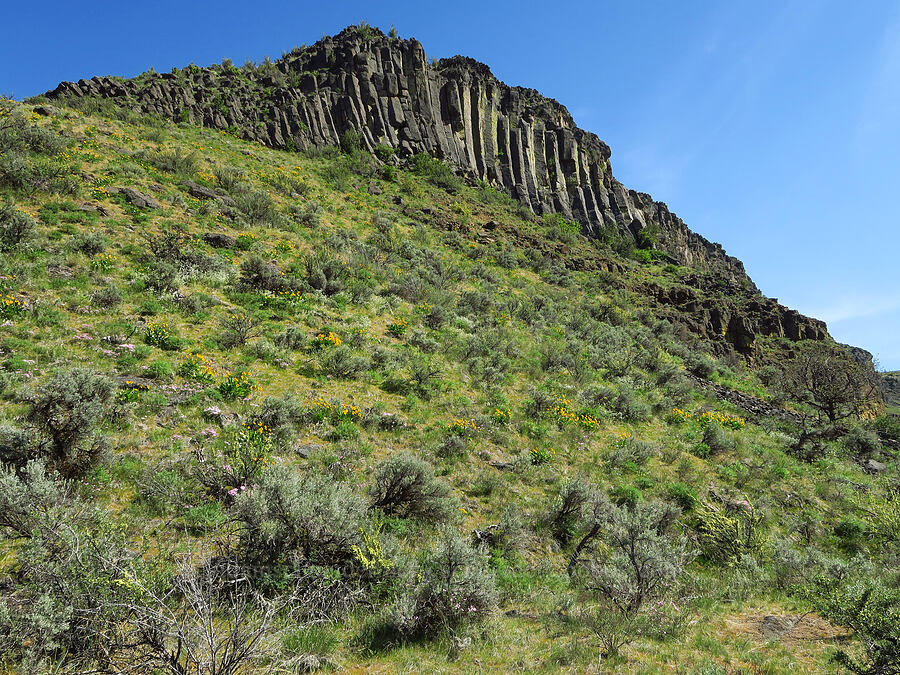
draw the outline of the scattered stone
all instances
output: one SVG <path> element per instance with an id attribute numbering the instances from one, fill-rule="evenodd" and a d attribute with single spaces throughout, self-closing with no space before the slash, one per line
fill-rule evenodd
<path id="1" fill-rule="evenodd" d="M 56 264 L 50 264 L 47 268 L 48 275 L 59 278 L 64 278 L 68 279 L 73 277 L 74 275 L 73 271 L 67 266 Z"/>
<path id="2" fill-rule="evenodd" d="M 33 110 L 36 114 L 43 116 L 52 116 L 56 114 L 57 110 L 55 107 L 48 105 L 42 105 L 34 107 Z"/>
<path id="3" fill-rule="evenodd" d="M 163 207 L 153 198 L 146 194 L 131 188 L 122 188 L 118 191 L 124 195 L 127 201 L 131 204 L 139 208 L 160 209 Z"/>
<path id="4" fill-rule="evenodd" d="M 870 458 L 864 462 L 863 467 L 866 471 L 873 473 L 880 473 L 886 470 L 887 468 L 886 464 Z"/>
<path id="5" fill-rule="evenodd" d="M 296 445 L 293 449 L 294 453 L 298 456 L 305 459 L 310 457 L 313 454 L 325 450 L 327 447 L 319 444 L 306 443 L 302 443 Z"/>
<path id="6" fill-rule="evenodd" d="M 217 199 L 218 197 L 217 193 L 211 189 L 188 180 L 183 183 L 190 195 L 198 199 Z"/>
<path id="7" fill-rule="evenodd" d="M 231 248 L 235 246 L 237 242 L 236 239 L 228 235 L 217 233 L 205 233 L 202 235 L 203 241 L 214 248 Z"/>
<path id="8" fill-rule="evenodd" d="M 408 423 L 394 413 L 382 413 L 379 419 L 379 429 L 387 431 L 394 431 L 404 429 L 408 427 Z"/>
<path id="9" fill-rule="evenodd" d="M 380 195 L 384 193 L 381 187 L 375 183 L 370 183 L 368 186 L 368 190 L 369 194 L 374 195 Z"/>
<path id="10" fill-rule="evenodd" d="M 796 622 L 796 617 L 768 615 L 764 617 L 760 625 L 760 632 L 765 640 L 775 640 L 779 639 L 793 628 Z"/>

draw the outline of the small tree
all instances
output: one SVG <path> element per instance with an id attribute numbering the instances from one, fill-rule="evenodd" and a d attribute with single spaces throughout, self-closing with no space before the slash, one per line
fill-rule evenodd
<path id="1" fill-rule="evenodd" d="M 360 531 L 365 513 L 364 501 L 346 486 L 324 475 L 311 474 L 301 477 L 286 467 L 271 467 L 259 476 L 258 483 L 242 494 L 234 505 L 234 517 L 242 525 L 240 537 L 241 553 L 249 563 L 266 565 L 284 562 L 287 556 L 297 556 L 308 563 L 328 566 L 343 564 L 353 559 L 352 547 L 360 543 Z"/>
<path id="2" fill-rule="evenodd" d="M 484 554 L 472 548 L 455 530 L 448 528 L 441 532 L 437 544 L 422 557 L 416 573 L 416 583 L 393 607 L 393 628 L 404 638 L 431 638 L 442 630 L 455 631 L 466 624 L 484 621 L 496 607 L 498 599 L 496 584 Z"/>
<path id="3" fill-rule="evenodd" d="M 830 346 L 824 343 L 815 343 L 801 348 L 798 354 L 785 370 L 785 389 L 788 396 L 795 401 L 806 404 L 813 408 L 819 417 L 832 423 L 860 414 L 877 398 L 877 384 L 874 371 L 854 361 L 848 353 L 836 346 Z"/>
<path id="4" fill-rule="evenodd" d="M 176 675 L 191 673 L 208 673 L 212 675 L 231 675 L 241 671 L 266 651 L 269 634 L 278 612 L 285 602 L 267 601 L 249 587 L 246 577 L 235 578 L 234 571 L 209 562 L 197 568 L 187 558 L 178 563 L 177 574 L 157 585 L 138 575 L 130 575 L 125 583 L 136 591 L 134 601 L 127 603 L 126 647 L 117 652 L 114 663 L 125 671 L 139 668 L 141 672 L 166 672 Z"/>
<path id="5" fill-rule="evenodd" d="M 15 574 L 16 584 L 0 601 L 0 654 L 18 659 L 20 663 L 30 663 L 41 672 L 48 672 L 46 659 L 57 660 L 63 655 L 71 661 L 104 665 L 120 644 L 120 628 L 128 613 L 126 606 L 132 595 L 120 571 L 129 567 L 134 558 L 125 549 L 122 530 L 112 526 L 104 513 L 74 496 L 68 484 L 47 471 L 42 461 L 32 460 L 17 475 L 14 471 L 0 472 L 0 543 L 6 549 L 4 540 L 16 542 L 18 548 L 11 571 Z"/>

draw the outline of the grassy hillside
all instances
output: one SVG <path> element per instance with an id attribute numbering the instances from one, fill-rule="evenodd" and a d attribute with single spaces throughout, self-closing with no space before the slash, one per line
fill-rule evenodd
<path id="1" fill-rule="evenodd" d="M 359 672 L 842 672 L 834 653 L 870 664 L 891 653 L 861 639 L 896 631 L 898 562 L 897 426 L 886 418 L 857 419 L 857 399 L 847 401 L 836 426 L 785 385 L 805 354 L 826 349 L 761 337 L 750 362 L 687 330 L 686 323 L 658 308 L 642 290 L 675 285 L 694 273 L 620 241 L 591 242 L 563 218 L 535 218 L 489 187 L 464 185 L 443 163 L 421 156 L 403 167 L 361 151 L 351 137 L 339 148 L 308 154 L 279 152 L 211 130 L 141 118 L 7 104 L 0 120 L 0 246 L 0 388 L 2 399 L 0 506 L 0 650 L 7 671 L 76 672 L 138 664 L 147 672 L 233 672 L 198 663 L 235 659 L 235 672 L 298 672 L 333 668 Z M 699 384 L 704 379 L 795 413 L 787 418 L 750 415 Z M 885 466 L 877 474 L 863 468 L 869 458 Z"/>

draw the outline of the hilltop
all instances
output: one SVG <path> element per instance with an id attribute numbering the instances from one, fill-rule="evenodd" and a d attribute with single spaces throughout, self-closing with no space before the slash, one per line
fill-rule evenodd
<path id="1" fill-rule="evenodd" d="M 46 96 L 76 103 L 80 98 L 177 121 L 204 125 L 276 148 L 294 150 L 339 146 L 345 134 L 355 134 L 365 150 L 402 160 L 421 152 L 445 161 L 471 183 L 481 182 L 510 196 L 533 214 L 562 216 L 580 224 L 582 232 L 593 239 L 633 243 L 672 264 L 690 267 L 696 274 L 673 288 L 649 288 L 659 304 L 689 315 L 692 329 L 720 336 L 743 353 L 751 349 L 756 335 L 787 337 L 793 340 L 827 338 L 825 323 L 804 316 L 762 296 L 747 275 L 741 262 L 687 227 L 666 205 L 643 193 L 625 188 L 612 174 L 609 147 L 593 134 L 578 128 L 564 106 L 530 89 L 511 87 L 497 80 L 485 65 L 461 56 L 430 63 L 420 42 L 386 36 L 377 29 L 352 27 L 307 47 L 295 49 L 278 60 L 257 65 L 204 68 L 193 66 L 168 73 L 148 73 L 130 80 L 105 76 L 61 84 Z"/>
<path id="2" fill-rule="evenodd" d="M 562 104 L 495 80 L 486 66 L 460 56 L 430 64 L 420 45 L 362 25 L 262 64 L 192 66 L 170 73 L 66 82 L 45 97 L 0 105 L 0 624 L 0 665 L 10 672 L 306 672 L 346 668 L 354 672 L 658 672 L 747 673 L 876 671 L 898 661 L 898 425 L 885 411 L 868 354 L 833 343 L 824 324 L 762 297 L 737 260 L 690 230 L 664 206 L 614 180 L 605 143 L 576 127 Z"/>

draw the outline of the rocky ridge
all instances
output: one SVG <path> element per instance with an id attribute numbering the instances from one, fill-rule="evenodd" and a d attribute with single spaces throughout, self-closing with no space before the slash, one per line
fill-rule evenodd
<path id="1" fill-rule="evenodd" d="M 625 188 L 612 174 L 609 147 L 594 134 L 578 128 L 565 106 L 531 89 L 509 86 L 496 79 L 486 65 L 461 55 L 430 63 L 420 42 L 387 36 L 376 29 L 351 27 L 254 69 L 239 69 L 226 65 L 203 68 L 194 66 L 164 74 L 150 72 L 129 80 L 107 76 L 62 83 L 46 96 L 54 100 L 88 96 L 107 99 L 135 111 L 223 130 L 275 148 L 295 150 L 339 144 L 343 134 L 354 130 L 369 151 L 386 144 L 402 157 L 424 152 L 449 162 L 462 176 L 485 182 L 505 192 L 537 214 L 558 213 L 578 222 L 588 237 L 614 233 L 639 239 L 650 235 L 673 262 L 697 269 L 700 286 L 649 290 L 660 304 L 674 306 L 680 313 L 697 311 L 699 332 L 721 337 L 740 351 L 749 351 L 757 334 L 800 339 L 827 339 L 825 323 L 804 316 L 760 295 L 740 261 L 692 230 L 665 205 L 646 194 Z M 696 289 L 713 280 L 732 289 L 727 301 L 698 299 Z"/>

